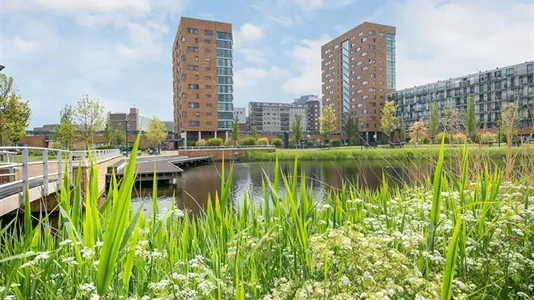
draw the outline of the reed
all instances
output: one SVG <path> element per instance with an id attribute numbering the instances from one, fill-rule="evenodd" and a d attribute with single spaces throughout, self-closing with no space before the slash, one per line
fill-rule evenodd
<path id="1" fill-rule="evenodd" d="M 298 176 L 298 158 L 294 160 L 293 173 L 282 173 L 275 158 L 274 176 L 263 179 L 263 201 L 257 201 L 247 194 L 243 199 L 234 199 L 232 191 L 232 166 L 225 165 L 221 178 L 221 190 L 213 195 L 201 215 L 193 216 L 173 206 L 170 210 L 159 212 L 155 185 L 150 212 L 133 211 L 130 201 L 135 172 L 136 143 L 122 182 L 112 181 L 106 200 L 98 207 L 97 173 L 91 168 L 88 186 L 82 188 L 79 177 L 62 181 L 58 227 L 52 228 L 47 214 L 33 225 L 27 202 L 23 220 L 2 224 L 0 231 L 0 299 L 322 299 L 483 299 L 528 299 L 534 295 L 534 190 L 522 176 L 505 182 L 503 172 L 485 165 L 481 174 L 470 174 L 471 149 L 461 149 L 460 172 L 445 168 L 446 150 L 443 145 L 437 154 L 434 179 L 415 186 L 390 187 L 385 184 L 375 192 L 347 181 L 339 191 L 329 191 L 324 201 L 314 197 L 302 176 Z"/>

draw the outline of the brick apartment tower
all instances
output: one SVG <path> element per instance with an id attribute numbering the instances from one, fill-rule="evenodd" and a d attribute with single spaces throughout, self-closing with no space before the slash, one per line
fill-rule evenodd
<path id="1" fill-rule="evenodd" d="M 174 132 L 184 139 L 183 144 L 196 141 L 201 138 L 205 139 L 217 136 L 223 138 L 228 137 L 228 133 L 231 129 L 233 117 L 233 55 L 232 24 L 219 22 L 196 19 L 182 17 L 176 35 L 172 50 L 173 64 L 173 93 L 174 115 Z"/>
<path id="2" fill-rule="evenodd" d="M 335 134 L 342 134 L 347 118 L 357 120 L 361 138 L 367 141 L 381 140 L 380 127 L 381 110 L 384 104 L 386 94 L 395 91 L 396 85 L 395 52 L 395 37 L 396 31 L 395 27 L 365 22 L 322 46 L 321 55 L 323 107 L 331 106 L 336 116 L 336 127 Z"/>

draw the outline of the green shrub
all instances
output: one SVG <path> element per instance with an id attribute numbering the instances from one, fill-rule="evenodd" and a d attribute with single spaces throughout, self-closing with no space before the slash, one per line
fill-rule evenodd
<path id="1" fill-rule="evenodd" d="M 205 146 L 206 144 L 206 140 L 202 139 L 200 139 L 194 144 L 197 146 Z"/>
<path id="2" fill-rule="evenodd" d="M 249 138 L 245 138 L 240 141 L 240 145 L 244 145 L 248 146 L 255 145 L 256 143 L 256 139 L 252 137 L 247 137 Z"/>
<path id="3" fill-rule="evenodd" d="M 313 147 L 314 146 L 314 142 L 312 140 L 308 140 L 307 139 L 306 144 L 308 147 Z"/>
<path id="4" fill-rule="evenodd" d="M 102 150 L 112 149 L 116 148 L 110 145 L 101 145 L 96 147 L 95 146 L 95 150 Z"/>
<path id="5" fill-rule="evenodd" d="M 220 138 L 211 138 L 207 140 L 205 144 L 207 146 L 221 146 L 223 144 L 223 140 Z"/>
<path id="6" fill-rule="evenodd" d="M 321 146 L 322 145 L 322 141 L 319 139 L 318 139 L 314 141 L 314 145 L 317 146 Z"/>
<path id="7" fill-rule="evenodd" d="M 335 139 L 331 139 L 330 142 L 331 146 L 335 147 L 339 147 L 341 144 L 341 140 L 337 138 L 333 138 Z"/>
<path id="8" fill-rule="evenodd" d="M 475 133 L 473 133 L 470 138 L 473 143 L 480 143 L 481 141 L 481 134 L 477 132 Z"/>
<path id="9" fill-rule="evenodd" d="M 494 142 L 496 142 L 498 137 L 497 134 L 489 132 L 485 132 L 481 134 L 480 135 L 480 143 L 486 144 Z"/>
<path id="10" fill-rule="evenodd" d="M 265 137 L 261 138 L 257 140 L 257 145 L 269 145 L 269 142 L 267 138 Z"/>
<path id="11" fill-rule="evenodd" d="M 225 140 L 224 143 L 225 146 L 234 146 L 235 144 L 234 140 L 230 138 L 229 138 Z"/>
<path id="12" fill-rule="evenodd" d="M 436 134 L 435 139 L 436 143 L 441 143 L 443 137 L 445 137 L 445 142 L 446 144 L 449 143 L 449 135 L 444 132 L 439 132 L 441 133 Z"/>
<path id="13" fill-rule="evenodd" d="M 282 148 L 284 143 L 283 143 L 282 139 L 278 138 L 274 138 L 271 142 L 271 144 L 275 146 L 277 148 Z"/>
<path id="14" fill-rule="evenodd" d="M 453 143 L 456 144 L 466 144 L 467 142 L 467 136 L 465 134 L 461 133 L 458 133 L 453 135 Z"/>
<path id="15" fill-rule="evenodd" d="M 188 141 L 187 144 L 187 146 L 191 147 L 196 146 L 196 141 Z"/>

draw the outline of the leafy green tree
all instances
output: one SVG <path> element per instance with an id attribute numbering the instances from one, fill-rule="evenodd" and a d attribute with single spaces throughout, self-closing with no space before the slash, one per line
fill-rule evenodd
<path id="1" fill-rule="evenodd" d="M 150 120 L 147 131 L 147 138 L 150 144 L 154 146 L 154 147 L 158 147 L 160 144 L 166 140 L 168 132 L 167 131 L 165 124 L 161 121 L 155 116 Z"/>
<path id="2" fill-rule="evenodd" d="M 298 145 L 302 136 L 302 130 L 303 132 L 302 125 L 302 115 L 298 114 L 297 114 L 292 124 L 292 131 L 295 138 L 296 144 Z"/>
<path id="3" fill-rule="evenodd" d="M 477 121 L 475 115 L 475 96 L 472 94 L 470 94 L 467 99 L 467 108 L 464 114 L 464 128 L 465 128 L 467 132 L 469 137 L 472 137 L 477 125 Z"/>
<path id="4" fill-rule="evenodd" d="M 444 108 L 444 110 L 443 115 L 441 120 L 443 128 L 448 132 L 449 136 L 449 141 L 452 142 L 453 140 L 453 132 L 457 130 L 458 130 L 460 122 L 458 111 L 455 106 L 449 105 Z"/>
<path id="5" fill-rule="evenodd" d="M 72 106 L 67 104 L 60 112 L 60 123 L 56 131 L 57 139 L 64 147 L 68 149 L 72 146 L 72 142 L 76 137 L 76 126 L 74 123 L 74 119 L 75 111 Z"/>
<path id="6" fill-rule="evenodd" d="M 430 135 L 434 138 L 436 137 L 436 136 L 439 132 L 439 108 L 437 103 L 433 102 L 430 107 L 429 126 Z"/>
<path id="7" fill-rule="evenodd" d="M 382 114 L 380 124 L 380 129 L 385 135 L 389 137 L 399 126 L 399 121 L 397 117 L 396 116 L 396 110 L 397 108 L 393 101 L 386 101 L 383 109 L 382 110 Z"/>
<path id="8" fill-rule="evenodd" d="M 323 137 L 323 140 L 326 141 L 329 135 L 333 133 L 335 129 L 335 125 L 336 117 L 331 107 L 327 106 L 328 107 L 324 108 L 323 113 L 319 118 L 320 126 L 320 133 Z"/>
<path id="9" fill-rule="evenodd" d="M 349 117 L 348 119 L 347 117 L 346 123 L 344 127 L 344 134 L 347 136 L 348 144 L 351 145 L 353 141 L 353 139 L 358 133 L 358 127 L 356 121 Z"/>
<path id="10" fill-rule="evenodd" d="M 257 128 L 255 124 L 255 122 L 253 119 L 253 123 L 251 127 L 252 135 L 253 138 L 256 139 L 257 139 Z"/>
<path id="11" fill-rule="evenodd" d="M 406 125 L 404 119 L 401 120 L 400 128 L 401 142 L 405 142 L 406 138 Z"/>
<path id="12" fill-rule="evenodd" d="M 112 113 L 108 112 L 105 123 L 104 132 L 104 137 L 108 143 L 108 144 L 111 143 L 113 133 L 113 129 L 111 119 L 111 114 Z"/>
<path id="13" fill-rule="evenodd" d="M 508 145 L 512 145 L 513 139 L 517 134 L 517 128 L 520 120 L 516 105 L 513 103 L 508 103 L 508 105 L 504 106 L 501 113 L 501 117 L 499 123 L 500 127 Z"/>
<path id="14" fill-rule="evenodd" d="M 104 109 L 102 105 L 101 106 L 97 99 L 96 101 L 89 100 L 87 95 L 78 101 L 75 115 L 76 119 L 76 124 L 79 130 L 81 140 L 83 140 L 86 144 L 87 148 L 89 148 L 89 143 L 93 144 L 92 143 L 92 138 L 94 134 L 102 129 L 104 122 Z"/>
<path id="15" fill-rule="evenodd" d="M 232 140 L 235 145 L 237 145 L 239 141 L 238 142 L 239 136 L 239 126 L 237 113 L 234 117 L 233 121 L 231 134 L 232 136 Z"/>
<path id="16" fill-rule="evenodd" d="M 119 123 L 117 127 L 117 128 L 112 131 L 111 142 L 111 143 L 115 145 L 120 145 L 118 146 L 125 144 L 126 140 L 124 125 L 121 123 Z"/>
<path id="17" fill-rule="evenodd" d="M 428 137 L 428 130 L 423 120 L 419 119 L 421 120 L 419 120 L 415 122 L 410 126 L 409 135 L 412 142 L 419 142 L 423 140 Z"/>
<path id="18" fill-rule="evenodd" d="M 29 119 L 31 114 L 31 110 L 28 101 L 23 101 L 13 85 L 13 78 L 0 73 L 0 146 L 17 142 L 26 135 L 25 131 L 29 123 Z"/>

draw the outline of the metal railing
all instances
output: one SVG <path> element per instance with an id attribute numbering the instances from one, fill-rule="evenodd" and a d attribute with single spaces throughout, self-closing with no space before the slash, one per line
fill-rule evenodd
<path id="1" fill-rule="evenodd" d="M 228 149 L 268 149 L 275 148 L 275 145 L 238 145 L 234 146 L 187 146 L 182 146 L 177 149 L 181 150 L 207 150 Z"/>
<path id="2" fill-rule="evenodd" d="M 91 161 L 97 164 L 120 155 L 120 151 L 116 149 L 97 150 L 85 151 L 71 151 L 56 149 L 33 147 L 0 147 L 0 199 L 7 196 L 23 192 L 25 187 L 31 188 L 42 186 L 42 195 L 45 196 L 49 194 L 48 188 L 50 183 L 60 183 L 66 171 L 72 179 L 74 168 L 79 166 L 86 167 L 90 164 L 89 158 L 91 157 Z M 36 156 L 42 158 L 37 161 L 30 161 L 30 158 Z"/>

